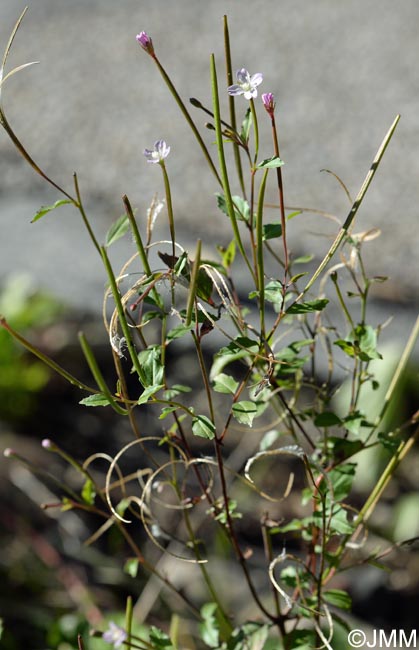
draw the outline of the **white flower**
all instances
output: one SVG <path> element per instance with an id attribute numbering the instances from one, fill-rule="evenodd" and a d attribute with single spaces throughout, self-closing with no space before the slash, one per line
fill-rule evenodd
<path id="1" fill-rule="evenodd" d="M 234 96 L 243 94 L 245 98 L 249 100 L 253 98 L 256 98 L 258 93 L 257 88 L 263 81 L 263 73 L 256 73 L 250 77 L 249 73 L 244 67 L 236 72 L 237 83 L 228 87 L 228 93 Z"/>
<path id="2" fill-rule="evenodd" d="M 164 140 L 157 140 L 154 145 L 154 150 L 145 149 L 143 153 L 149 163 L 160 163 L 168 156 L 170 152 L 170 148 Z"/>
<path id="3" fill-rule="evenodd" d="M 103 640 L 107 643 L 113 644 L 114 648 L 120 648 L 127 639 L 127 634 L 123 628 L 110 621 L 108 629 L 102 635 Z"/>

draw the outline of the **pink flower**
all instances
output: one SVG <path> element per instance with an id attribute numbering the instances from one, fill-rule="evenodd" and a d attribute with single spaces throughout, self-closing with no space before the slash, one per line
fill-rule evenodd
<path id="1" fill-rule="evenodd" d="M 245 98 L 249 100 L 253 98 L 256 98 L 258 93 L 257 88 L 263 81 L 263 77 L 262 73 L 255 73 L 254 75 L 250 76 L 249 72 L 244 68 L 240 69 L 236 74 L 237 83 L 228 87 L 228 93 L 234 96 L 243 94 Z"/>
<path id="2" fill-rule="evenodd" d="M 265 108 L 269 115 L 272 117 L 275 109 L 275 99 L 273 94 L 271 93 L 266 93 L 262 94 L 262 101 Z"/>
<path id="3" fill-rule="evenodd" d="M 140 45 L 148 54 L 153 55 L 154 53 L 154 49 L 153 45 L 152 40 L 145 31 L 142 31 L 136 36 L 136 40 Z"/>

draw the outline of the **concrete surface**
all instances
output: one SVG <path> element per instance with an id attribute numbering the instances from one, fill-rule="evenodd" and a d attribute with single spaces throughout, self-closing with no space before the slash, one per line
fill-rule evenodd
<path id="1" fill-rule="evenodd" d="M 227 222 L 217 209 L 213 195 L 218 189 L 189 131 L 150 58 L 140 50 L 134 36 L 144 28 L 152 37 L 159 56 L 184 99 L 194 95 L 210 105 L 208 54 L 214 52 L 219 66 L 220 92 L 224 94 L 222 16 L 229 15 L 234 69 L 242 66 L 265 73 L 262 90 L 276 93 L 287 205 L 316 207 L 345 218 L 350 204 L 334 177 L 319 171 L 325 167 L 340 175 L 355 196 L 381 140 L 398 112 L 403 117 L 358 217 L 357 231 L 377 227 L 383 231 L 380 239 L 368 244 L 367 262 L 372 272 L 393 277 L 385 289 L 392 299 L 416 301 L 419 293 L 418 219 L 419 187 L 419 86 L 418 57 L 419 3 L 415 0 L 344 0 L 211 0 L 207 2 L 193 0 L 28 0 L 29 9 L 15 41 L 7 69 L 33 59 L 42 63 L 16 75 L 5 84 L 3 101 L 9 119 L 23 143 L 45 171 L 71 191 L 73 170 L 78 171 L 81 189 L 100 240 L 111 222 L 122 213 L 121 195 L 127 193 L 142 219 L 154 192 L 164 192 L 159 170 L 145 162 L 141 151 L 163 137 L 173 147 L 168 163 L 177 223 L 191 245 L 197 235 L 227 244 Z M 98 307 L 104 276 L 77 213 L 63 208 L 33 225 L 28 223 L 38 208 L 61 197 L 45 185 L 17 154 L 4 133 L 0 131 L 0 280 L 11 271 L 31 271 L 40 283 L 62 293 L 76 306 Z M 313 249 L 318 256 L 327 249 L 334 226 L 318 216 L 306 213 L 290 222 L 289 238 L 296 255 Z M 24 4 L 15 0 L 0 0 L 0 43 L 4 46 L 11 29 Z M 269 123 L 259 106 L 262 157 L 271 155 Z M 203 124 L 205 116 L 191 107 L 196 123 Z M 202 129 L 211 150 L 213 133 Z M 267 198 L 277 198 L 273 182 Z M 237 101 L 238 110 L 245 108 L 246 101 Z M 162 216 L 162 235 L 167 226 Z"/>

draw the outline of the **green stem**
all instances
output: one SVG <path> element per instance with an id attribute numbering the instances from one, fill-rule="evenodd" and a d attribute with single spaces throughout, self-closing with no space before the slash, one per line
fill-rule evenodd
<path id="1" fill-rule="evenodd" d="M 77 196 L 77 201 L 76 205 L 82 217 L 84 223 L 91 239 L 95 247 L 100 255 L 100 247 L 98 242 L 91 227 L 86 214 L 84 208 L 81 198 L 78 181 L 77 174 L 74 172 L 73 176 L 76 194 Z"/>
<path id="2" fill-rule="evenodd" d="M 337 272 L 331 274 L 331 279 L 334 285 L 340 305 L 342 309 L 352 331 L 356 330 L 355 329 L 355 325 L 346 305 L 344 301 L 342 293 L 338 284 L 337 277 Z"/>
<path id="3" fill-rule="evenodd" d="M 281 166 L 276 168 L 277 176 L 277 181 L 279 196 L 280 216 L 281 220 L 282 236 L 284 255 L 284 283 L 283 281 L 284 299 L 285 299 L 286 286 L 289 266 L 289 260 L 286 231 L 286 222 L 285 209 L 283 185 L 282 168 Z M 276 124 L 274 113 L 272 113 L 271 121 L 274 151 L 276 157 L 280 158 L 280 154 Z"/>
<path id="4" fill-rule="evenodd" d="M 349 213 L 345 221 L 337 235 L 329 250 L 304 288 L 296 298 L 292 304 L 296 304 L 302 299 L 324 270 L 344 239 L 348 234 L 361 204 L 370 185 L 400 119 L 400 115 L 397 115 L 382 142 L 373 161 Z M 274 324 L 271 333 L 272 335 L 285 314 L 281 311 Z"/>
<path id="5" fill-rule="evenodd" d="M 93 376 L 100 390 L 107 398 L 111 407 L 120 415 L 127 415 L 128 411 L 118 405 L 110 391 L 100 370 L 91 348 L 83 332 L 79 332 L 79 339 L 82 350 Z"/>
<path id="6" fill-rule="evenodd" d="M 202 150 L 208 164 L 211 170 L 216 178 L 218 183 L 222 185 L 220 177 L 213 162 L 206 146 L 186 107 L 165 70 L 154 53 L 153 58 L 164 80 L 185 118 L 188 123 Z"/>
<path id="7" fill-rule="evenodd" d="M 244 249 L 237 223 L 229 182 L 224 152 L 222 132 L 220 116 L 220 110 L 217 77 L 214 55 L 211 55 L 210 63 L 211 69 L 212 94 L 213 102 L 214 118 L 216 133 L 216 139 L 220 165 L 221 170 L 222 184 L 225 196 L 228 214 L 231 222 L 234 235 L 237 245 L 254 281 L 256 281 L 255 275 Z"/>
<path id="8" fill-rule="evenodd" d="M 132 597 L 128 595 L 126 604 L 125 623 L 125 630 L 127 635 L 126 642 L 128 648 L 132 647 L 131 643 L 132 639 L 132 630 L 133 610 L 133 606 Z"/>
<path id="9" fill-rule="evenodd" d="M 185 325 L 188 327 L 191 323 L 193 307 L 195 302 L 197 288 L 198 278 L 201 256 L 201 242 L 200 238 L 197 242 L 197 246 L 194 261 L 192 267 L 191 279 L 190 282 L 189 291 L 186 314 Z"/>
<path id="10" fill-rule="evenodd" d="M 33 345 L 10 326 L 4 317 L 0 316 L 0 326 L 9 332 L 13 337 L 16 340 L 31 353 L 37 357 L 53 370 L 60 375 L 70 383 L 85 391 L 95 394 L 98 391 L 85 384 L 72 375 Z"/>
<path id="11" fill-rule="evenodd" d="M 347 540 L 351 538 L 356 539 L 360 532 L 361 526 L 365 524 L 371 516 L 378 502 L 393 476 L 397 468 L 416 442 L 419 436 L 419 426 L 414 432 L 410 438 L 405 441 L 401 442 L 397 450 L 392 457 L 360 511 L 353 524 L 355 532 L 350 535 L 345 536 L 335 554 L 334 567 L 340 564 L 336 561 L 342 556 L 346 549 Z M 334 574 L 334 568 L 330 571 Z M 329 573 L 325 577 L 329 578 Z"/>
<path id="12" fill-rule="evenodd" d="M 224 14 L 224 35 L 225 55 L 227 86 L 233 85 L 233 78 L 231 56 L 230 42 L 228 22 L 227 16 Z M 241 189 L 244 198 L 246 199 L 246 193 L 242 167 L 240 153 L 240 149 L 237 142 L 233 142 L 233 149 L 236 168 Z M 233 132 L 237 132 L 234 96 L 230 95 L 228 97 L 229 104 L 230 120 Z"/>
<path id="13" fill-rule="evenodd" d="M 5 130 L 12 141 L 16 148 L 22 156 L 28 163 L 36 173 L 70 200 L 73 204 L 77 205 L 76 200 L 59 185 L 54 181 L 43 171 L 29 154 L 20 141 L 14 132 L 7 119 L 2 107 L 0 105 L 0 124 Z"/>
<path id="14" fill-rule="evenodd" d="M 122 331 L 124 335 L 131 360 L 143 386 L 147 387 L 147 382 L 139 361 L 133 342 L 130 329 L 126 318 L 124 309 L 119 291 L 113 270 L 106 252 L 106 249 L 103 245 L 100 249 L 102 257 L 108 276 L 118 315 Z"/>
<path id="15" fill-rule="evenodd" d="M 168 212 L 169 225 L 170 235 L 172 243 L 172 254 L 174 258 L 176 251 L 175 246 L 176 239 L 175 236 L 175 230 L 173 209 L 170 184 L 164 160 L 159 163 L 162 170 L 164 182 L 167 208 Z"/>
<path id="16" fill-rule="evenodd" d="M 382 142 L 373 161 L 361 187 L 348 215 L 338 234 L 326 255 L 312 276 L 307 284 L 294 302 L 294 304 L 300 301 L 321 274 L 346 236 L 355 218 L 359 208 L 373 179 L 387 147 L 392 137 L 400 119 L 400 115 L 397 115 Z"/>
<path id="17" fill-rule="evenodd" d="M 263 207 L 266 185 L 269 169 L 265 169 L 261 183 L 259 193 L 256 223 L 257 251 L 257 271 L 259 296 L 260 318 L 261 339 L 265 341 L 265 296 L 264 292 L 265 286 L 264 261 L 263 238 Z"/>
<path id="18" fill-rule="evenodd" d="M 258 157 L 259 147 L 259 133 L 257 117 L 256 111 L 253 99 L 250 99 L 250 105 L 253 121 L 254 132 L 255 144 L 255 148 L 254 163 L 255 165 Z"/>
<path id="19" fill-rule="evenodd" d="M 389 406 L 392 401 L 395 390 L 405 369 L 419 335 L 419 315 L 415 322 L 410 335 L 398 364 L 384 398 L 384 402 L 381 410 L 373 429 L 365 441 L 366 444 L 382 422 Z"/>

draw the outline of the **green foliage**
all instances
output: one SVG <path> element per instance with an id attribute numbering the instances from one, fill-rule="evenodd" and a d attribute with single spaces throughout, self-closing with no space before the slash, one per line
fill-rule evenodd
<path id="1" fill-rule="evenodd" d="M 61 206 L 72 203 L 73 202 L 67 199 L 62 199 L 64 200 L 58 200 L 52 205 L 48 206 L 44 206 L 39 209 L 31 221 L 31 223 L 33 223 L 37 221 L 50 212 Z"/>
<path id="2" fill-rule="evenodd" d="M 299 210 L 285 214 L 282 169 L 273 104 L 265 107 L 263 124 L 272 136 L 272 144 L 260 155 L 258 104 L 252 99 L 237 130 L 238 100 L 229 99 L 229 115 L 222 116 L 215 58 L 211 57 L 212 111 L 193 98 L 192 105 L 212 116 L 218 166 L 145 33 L 138 41 L 155 65 L 186 120 L 219 187 L 216 204 L 232 225 L 226 246 L 218 246 L 218 261 L 201 258 L 201 241 L 197 242 L 194 260 L 175 238 L 176 212 L 170 187 L 170 166 L 176 152 L 166 161 L 168 148 L 161 148 L 155 169 L 162 174 L 170 241 L 154 242 L 152 224 L 157 208 L 154 198 L 144 233 L 126 196 L 123 200 L 126 212 L 108 229 L 103 246 L 98 245 L 74 177 L 75 198 L 62 189 L 33 162 L 0 110 L 1 123 L 23 157 L 65 198 L 36 212 L 34 222 L 64 203 L 77 208 L 104 266 L 110 291 L 106 296 L 105 324 L 114 363 L 114 377 L 105 381 L 83 334 L 78 337 L 97 386 L 89 387 L 62 368 L 19 332 L 33 333 L 58 313 L 57 305 L 43 296 L 7 289 L 0 300 L 0 368 L 0 389 L 21 396 L 40 390 L 49 375 L 39 361 L 29 362 L 14 344 L 13 338 L 64 378 L 89 394 L 79 402 L 86 407 L 110 407 L 131 425 L 132 440 L 123 428 L 117 450 L 92 454 L 84 464 L 55 443 L 44 445 L 84 477 L 82 486 L 65 485 L 66 476 L 54 480 L 61 512 L 80 510 L 104 521 L 87 542 L 92 543 L 108 532 L 123 541 L 124 552 L 136 555 L 119 563 L 132 585 L 149 573 L 166 588 L 159 595 L 152 580 L 144 589 L 156 612 L 172 621 L 168 635 L 165 625 L 133 631 L 132 599 L 128 599 L 125 621 L 111 625 L 129 646 L 153 650 L 180 650 L 182 633 L 194 648 L 198 634 L 206 647 L 224 650 L 271 650 L 320 647 L 325 626 L 332 624 L 329 606 L 347 612 L 352 607 L 349 595 L 332 584 L 330 579 L 348 567 L 352 549 L 397 467 L 413 445 L 417 413 L 390 430 L 382 426 L 419 331 L 418 323 L 384 393 L 374 362 L 382 360 L 378 347 L 382 326 L 370 326 L 367 304 L 371 282 L 361 257 L 365 238 L 353 233 L 354 219 L 396 126 L 397 118 L 385 137 L 346 220 L 315 271 L 299 272 L 295 265 L 309 263 L 311 254 L 293 259 L 286 234 Z M 383 449 L 390 458 L 364 503 L 353 495 L 360 482 L 359 457 Z M 116 275 L 107 250 L 131 228 L 137 252 Z M 52 625 L 48 642 L 55 647 L 86 631 L 78 617 Z M 268 181 L 275 184 L 279 202 L 275 221 L 266 222 L 265 191 Z M 220 578 L 212 568 L 218 552 L 236 567 Z M 175 568 L 182 560 L 194 568 L 190 579 L 180 586 Z M 228 28 L 225 18 L 225 53 L 228 78 L 232 73 Z M 338 389 L 335 369 L 343 366 L 350 389 Z M 296 513 L 278 504 L 297 490 Z M 370 390 L 381 396 L 378 410 L 364 397 Z M 246 588 L 245 607 L 245 616 L 234 599 Z M 108 470 L 91 470 L 90 465 L 100 459 L 108 462 Z M 126 469 L 124 455 L 133 454 L 134 469 Z M 417 513 L 417 501 L 410 501 L 404 510 Z M 92 644 L 103 645 L 100 631 L 95 631 Z M 346 272 L 349 286 L 336 273 L 342 266 Z M 338 250 L 343 243 L 351 254 L 339 257 Z M 248 535 L 256 529 L 260 549 Z M 406 530 L 406 517 L 400 515 L 399 528 Z M 171 617 L 170 612 L 184 604 L 180 615 Z M 136 266 L 133 278 L 129 266 L 135 258 Z M 335 298 L 339 312 L 329 309 Z M 333 273 L 327 267 L 335 256 Z M 262 461 L 254 473 L 254 461 Z"/>
<path id="3" fill-rule="evenodd" d="M 106 235 L 105 242 L 105 246 L 108 247 L 124 236 L 129 229 L 129 221 L 127 215 L 121 215 L 112 225 L 109 229 Z"/>
<path id="4" fill-rule="evenodd" d="M 37 395 L 48 382 L 50 375 L 48 368 L 40 361 L 27 354 L 22 347 L 12 339 L 6 330 L 0 328 L 0 416 L 7 420 L 18 420 L 27 416 L 35 406 Z M 15 275 L 10 277 L 0 293 L 0 314 L 7 314 L 9 324 L 23 334 L 33 336 L 44 328 L 56 321 L 58 316 L 63 313 L 63 306 L 58 300 L 43 292 L 36 290 L 27 276 L 23 275 Z"/>

